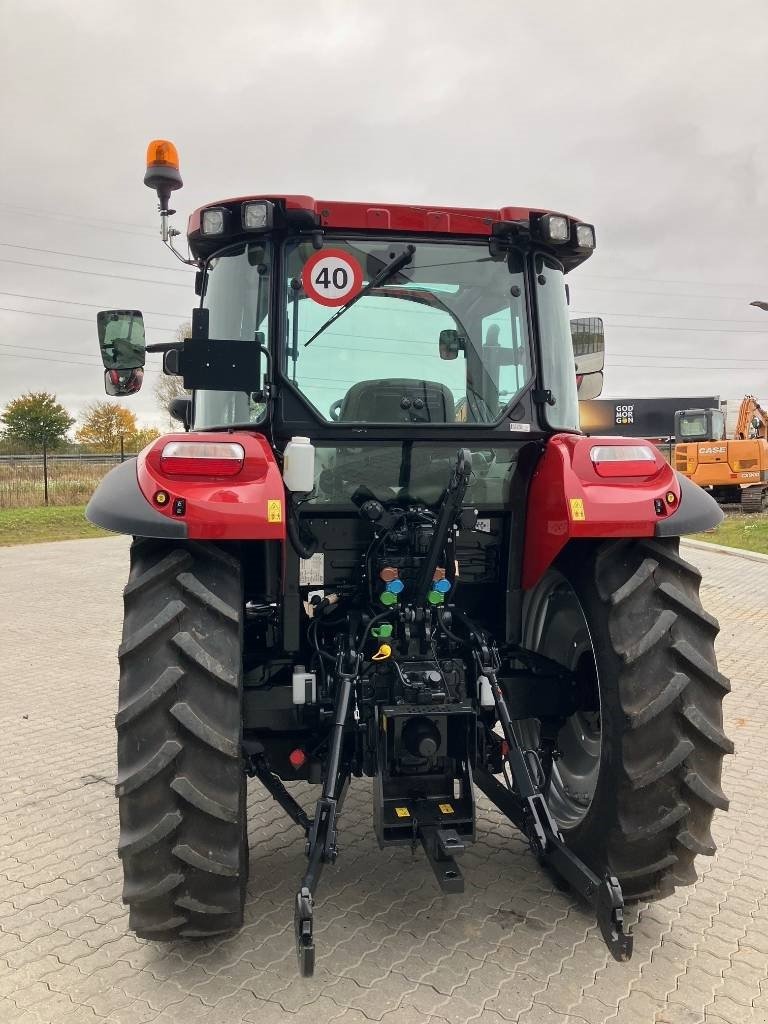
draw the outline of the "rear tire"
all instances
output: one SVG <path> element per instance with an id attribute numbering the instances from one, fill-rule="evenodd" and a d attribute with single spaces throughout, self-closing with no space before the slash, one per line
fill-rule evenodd
<path id="1" fill-rule="evenodd" d="M 717 669 L 713 647 L 719 624 L 703 610 L 698 597 L 700 572 L 679 556 L 677 539 L 577 542 L 568 548 L 552 572 L 566 581 L 583 615 L 594 655 L 599 693 L 598 743 L 585 731 L 585 752 L 597 750 L 589 801 L 582 793 L 583 813 L 563 816 L 559 823 L 568 846 L 598 873 L 608 870 L 619 878 L 626 898 L 656 899 L 670 894 L 677 885 L 691 884 L 697 878 L 693 862 L 697 854 L 712 855 L 716 848 L 709 829 L 715 809 L 729 806 L 720 786 L 723 755 L 734 750 L 722 729 L 722 701 L 730 686 Z M 567 665 L 569 644 L 565 629 L 553 629 L 563 654 L 541 650 Z M 573 746 L 572 722 L 565 740 Z"/>
<path id="2" fill-rule="evenodd" d="M 242 582 L 239 562 L 215 545 L 135 539 L 131 549 L 131 570 L 124 594 L 125 614 L 120 659 L 119 709 L 116 718 L 118 741 L 119 852 L 124 872 L 123 901 L 130 907 L 129 926 L 138 936 L 155 940 L 206 937 L 239 928 L 242 923 L 248 864 L 246 816 L 246 783 L 241 754 L 242 652 Z"/>

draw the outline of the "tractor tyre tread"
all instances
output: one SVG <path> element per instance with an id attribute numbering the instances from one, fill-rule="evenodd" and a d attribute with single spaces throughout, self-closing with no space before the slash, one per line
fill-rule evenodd
<path id="1" fill-rule="evenodd" d="M 129 926 L 138 936 L 157 941 L 213 936 L 238 929 L 242 923 L 248 863 L 245 787 L 241 748 L 242 714 L 242 582 L 239 562 L 220 548 L 208 544 L 135 539 L 131 549 L 131 571 L 124 592 L 125 615 L 120 660 L 119 708 L 115 719 L 118 739 L 119 852 L 124 872 L 123 902 L 129 906 Z"/>
<path id="2" fill-rule="evenodd" d="M 608 870 L 620 879 L 626 899 L 656 899 L 696 880 L 694 857 L 716 852 L 710 829 L 714 810 L 727 808 L 728 801 L 720 786 L 723 756 L 734 750 L 723 730 L 722 700 L 730 685 L 715 667 L 714 642 L 719 625 L 702 607 L 699 600 L 700 573 L 680 556 L 677 538 L 661 540 L 636 539 L 605 542 L 581 542 L 567 549 L 560 564 L 584 608 L 598 659 L 602 703 L 603 761 L 594 800 L 586 817 L 566 834 L 568 844 L 596 869 Z"/>

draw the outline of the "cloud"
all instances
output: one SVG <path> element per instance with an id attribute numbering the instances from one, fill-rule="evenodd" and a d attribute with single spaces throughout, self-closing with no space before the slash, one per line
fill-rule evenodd
<path id="1" fill-rule="evenodd" d="M 194 303 L 193 291 L 175 287 L 186 280 L 156 238 L 155 198 L 142 186 L 144 148 L 151 137 L 172 137 L 180 149 L 186 188 L 176 196 L 182 225 L 189 209 L 223 196 L 266 191 L 310 193 L 319 197 L 480 205 L 542 205 L 575 213 L 597 224 L 599 252 L 572 280 L 575 308 L 625 314 L 609 317 L 607 395 L 768 392 L 767 317 L 747 306 L 751 298 L 767 297 L 768 148 L 762 131 L 767 95 L 768 26 L 762 0 L 736 0 L 715 17 L 703 17 L 701 3 L 530 2 L 426 0 L 378 5 L 327 0 L 323 5 L 234 2 L 114 3 L 5 0 L 0 57 L 0 118 L 3 124 L 2 241 L 168 268 L 159 270 L 28 253 L 0 245 L 0 257 L 39 265 L 0 262 L 0 290 L 92 304 L 80 307 L 0 295 L 0 306 L 95 319 L 97 307 L 130 306 L 174 315 L 147 315 L 151 340 L 163 340 Z M 0 343 L 0 381 L 0 404 L 29 387 L 53 389 L 76 411 L 101 393 L 94 323 L 0 311 Z M 158 417 L 149 386 L 132 406 L 147 423 Z M 661 371 L 648 355 L 680 355 L 681 369 Z M 71 269 L 116 274 L 98 278 Z"/>

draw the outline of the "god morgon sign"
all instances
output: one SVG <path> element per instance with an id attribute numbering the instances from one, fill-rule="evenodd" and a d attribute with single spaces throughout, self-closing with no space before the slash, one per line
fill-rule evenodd
<path id="1" fill-rule="evenodd" d="M 302 274 L 302 285 L 308 297 L 319 304 L 329 307 L 340 307 L 349 301 L 361 290 L 363 283 L 363 273 L 360 264 L 349 254 L 341 250 L 326 249 L 317 253 L 306 262 Z"/>

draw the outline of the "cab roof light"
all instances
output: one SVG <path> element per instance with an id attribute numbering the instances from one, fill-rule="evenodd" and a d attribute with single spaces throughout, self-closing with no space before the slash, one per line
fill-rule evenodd
<path id="1" fill-rule="evenodd" d="M 201 233 L 207 236 L 211 236 L 223 234 L 225 229 L 227 211 L 221 207 L 210 208 L 203 211 L 201 221 Z"/>
<path id="2" fill-rule="evenodd" d="M 241 209 L 242 225 L 244 230 L 249 231 L 267 230 L 271 228 L 273 224 L 273 216 L 274 208 L 272 203 L 268 201 L 254 202 L 244 203 Z"/>
<path id="3" fill-rule="evenodd" d="M 547 214 L 542 216 L 539 222 L 540 231 L 544 239 L 550 243 L 561 244 L 569 241 L 570 237 L 570 225 L 567 217 L 556 214 Z"/>
<path id="4" fill-rule="evenodd" d="M 240 472 L 244 464 L 245 452 L 241 444 L 234 442 L 171 441 L 165 444 L 161 452 L 160 467 L 163 472 L 171 476 L 234 476 Z"/>
<path id="5" fill-rule="evenodd" d="M 575 227 L 575 237 L 576 245 L 580 248 L 593 250 L 595 247 L 595 235 L 594 226 L 587 224 L 577 224 Z"/>

